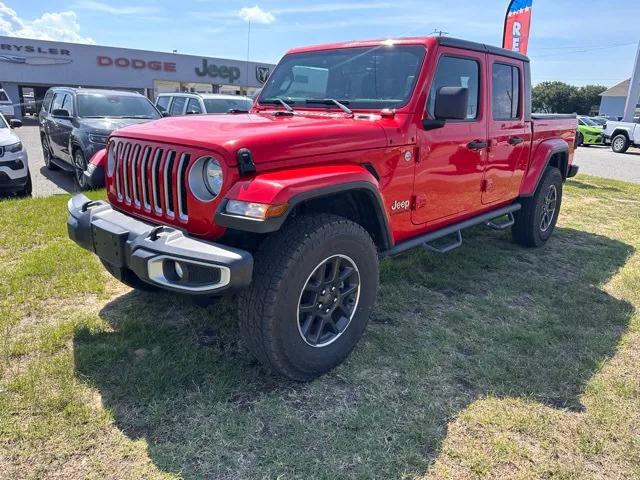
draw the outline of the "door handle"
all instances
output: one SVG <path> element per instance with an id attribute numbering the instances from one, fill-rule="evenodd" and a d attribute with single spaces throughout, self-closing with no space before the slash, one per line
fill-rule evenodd
<path id="1" fill-rule="evenodd" d="M 524 142 L 524 141 L 522 138 L 518 137 L 511 137 L 508 142 L 511 145 L 518 145 Z"/>
<path id="2" fill-rule="evenodd" d="M 488 143 L 486 141 L 480 140 L 475 140 L 467 144 L 467 148 L 471 150 L 480 150 L 484 149 L 488 147 Z"/>

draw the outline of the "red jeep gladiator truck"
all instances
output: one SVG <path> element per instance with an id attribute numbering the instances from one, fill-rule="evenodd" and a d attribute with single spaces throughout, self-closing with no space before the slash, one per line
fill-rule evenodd
<path id="1" fill-rule="evenodd" d="M 317 46 L 291 50 L 281 59 L 249 113 L 168 118 L 115 131 L 105 150 L 107 203 L 78 195 L 69 200 L 68 234 L 73 241 L 96 254 L 110 273 L 132 288 L 153 288 L 204 296 L 237 292 L 241 334 L 252 353 L 271 370 L 298 380 L 309 380 L 330 370 L 345 359 L 363 334 L 376 298 L 379 259 L 422 246 L 442 254 L 462 245 L 461 230 L 480 223 L 496 229 L 511 228 L 513 240 L 527 247 L 542 246 L 552 235 L 560 209 L 564 181 L 578 172 L 572 161 L 577 122 L 575 116 L 536 116 L 531 113 L 530 65 L 527 57 L 504 49 L 446 37 L 426 37 Z"/>

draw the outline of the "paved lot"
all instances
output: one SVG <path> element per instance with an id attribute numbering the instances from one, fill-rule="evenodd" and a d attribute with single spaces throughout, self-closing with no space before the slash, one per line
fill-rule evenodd
<path id="1" fill-rule="evenodd" d="M 640 183 L 640 149 L 631 149 L 625 154 L 614 154 L 609 147 L 580 147 L 574 160 L 580 167 L 580 173 Z M 44 165 L 37 122 L 36 118 L 27 118 L 22 128 L 17 131 L 28 151 L 31 168 L 34 196 L 44 196 L 78 191 L 71 175 L 58 171 L 50 171 Z"/>
<path id="2" fill-rule="evenodd" d="M 610 147 L 580 147 L 575 157 L 576 164 L 580 166 L 580 173 L 614 179 L 640 183 L 640 149 L 630 149 L 626 154 L 617 154 L 611 151 Z"/>
<path id="3" fill-rule="evenodd" d="M 33 186 L 33 196 L 46 196 L 56 194 L 62 194 L 77 191 L 72 175 L 59 171 L 52 171 L 47 169 L 44 164 L 39 134 L 37 119 L 33 117 L 27 117 L 24 121 L 24 126 L 16 131 L 26 148 L 28 153 Z"/>

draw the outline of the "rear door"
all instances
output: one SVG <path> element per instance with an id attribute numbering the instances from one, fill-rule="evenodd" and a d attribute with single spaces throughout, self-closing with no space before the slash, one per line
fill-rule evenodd
<path id="1" fill-rule="evenodd" d="M 440 88 L 450 86 L 469 88 L 469 102 L 466 120 L 448 120 L 442 128 L 431 130 L 418 130 L 417 141 L 419 148 L 419 157 L 417 162 L 414 188 L 415 206 L 412 212 L 412 221 L 415 225 L 430 222 L 445 222 L 475 211 L 481 207 L 481 186 L 483 175 L 483 165 L 486 153 L 487 126 L 486 121 L 486 92 L 484 67 L 485 61 L 485 53 L 448 48 L 441 48 L 434 77 L 429 88 L 425 117 L 434 119 L 435 97 Z"/>
<path id="2" fill-rule="evenodd" d="M 482 204 L 489 204 L 511 199 L 517 197 L 522 178 L 526 169 L 531 138 L 531 129 L 524 116 L 524 75 L 522 62 L 498 56 L 487 55 L 488 62 L 489 86 L 491 97 L 488 125 L 489 145 L 482 189 Z"/>

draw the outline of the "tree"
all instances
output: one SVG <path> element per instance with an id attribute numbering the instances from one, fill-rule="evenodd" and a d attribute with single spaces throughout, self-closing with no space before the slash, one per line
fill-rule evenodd
<path id="1" fill-rule="evenodd" d="M 532 91 L 532 103 L 533 111 L 544 113 L 576 113 L 588 116 L 593 106 L 599 105 L 600 101 L 599 95 L 608 88 L 600 85 L 589 85 L 582 87 L 578 87 L 558 81 L 542 82 L 535 86 Z"/>

